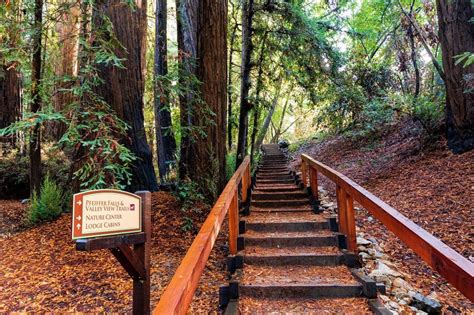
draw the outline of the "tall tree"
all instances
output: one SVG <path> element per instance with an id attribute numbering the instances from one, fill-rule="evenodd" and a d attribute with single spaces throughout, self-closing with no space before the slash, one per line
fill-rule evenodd
<path id="1" fill-rule="evenodd" d="M 177 16 L 177 33 L 179 56 L 179 81 L 184 91 L 180 96 L 179 102 L 180 106 L 181 142 L 180 148 L 179 175 L 182 180 L 188 177 L 193 167 L 193 146 L 195 142 L 194 138 L 195 128 L 193 128 L 194 124 L 194 108 L 197 101 L 195 90 L 197 89 L 195 79 L 196 72 L 197 30 L 198 0 L 176 0 Z"/>
<path id="2" fill-rule="evenodd" d="M 276 107 L 280 98 L 281 89 L 282 83 L 283 81 L 281 76 L 277 85 L 275 94 L 272 101 L 268 112 L 266 116 L 261 129 L 256 140 L 255 147 L 257 148 L 261 146 L 265 137 L 271 122 Z"/>
<path id="3" fill-rule="evenodd" d="M 42 102 L 40 91 L 40 85 L 42 70 L 42 44 L 43 22 L 43 0 L 35 0 L 34 11 L 34 29 L 32 45 L 33 52 L 32 59 L 31 86 L 31 93 L 32 99 L 31 108 L 31 112 L 35 113 L 41 110 Z M 30 161 L 30 194 L 36 193 L 39 197 L 41 185 L 41 138 L 40 125 L 36 124 L 30 133 L 29 153 Z"/>
<path id="4" fill-rule="evenodd" d="M 78 46 L 80 10 L 78 1 L 74 0 L 60 0 L 59 4 L 61 7 L 59 19 L 56 24 L 56 29 L 59 38 L 60 54 L 60 59 L 55 69 L 55 76 L 61 81 L 56 85 L 53 101 L 54 110 L 59 113 L 62 109 L 73 101 L 73 96 L 71 92 L 66 90 L 70 88 L 73 81 L 72 78 L 77 75 L 78 60 Z M 48 124 L 45 136 L 56 140 L 60 139 L 66 130 L 66 123 L 54 121 Z"/>
<path id="5" fill-rule="evenodd" d="M 229 1 L 232 8 L 232 17 L 233 25 L 231 33 L 229 48 L 228 79 L 228 90 L 227 117 L 228 115 L 227 122 L 227 138 L 229 151 L 232 147 L 232 128 L 233 130 L 232 111 L 233 92 L 232 83 L 233 55 L 236 51 L 234 48 L 234 44 L 236 40 L 238 27 L 239 25 L 237 21 L 237 16 L 238 10 L 235 5 L 233 1 Z"/>
<path id="6" fill-rule="evenodd" d="M 21 83 L 19 73 L 13 64 L 8 64 L 2 61 L 2 56 L 0 53 L 0 125 L 0 129 L 8 126 L 19 119 L 21 114 L 20 83 Z M 15 138 L 10 138 L 11 142 L 14 143 Z"/>
<path id="7" fill-rule="evenodd" d="M 170 109 L 169 97 L 167 80 L 163 80 L 162 77 L 168 75 L 167 52 L 167 0 L 156 0 L 156 19 L 155 23 L 156 27 L 155 42 L 155 83 L 154 87 L 155 95 L 155 102 L 154 107 L 158 164 L 160 179 L 164 182 L 170 166 L 174 163 L 176 147 L 176 143 L 172 129 L 172 123 Z"/>
<path id="8" fill-rule="evenodd" d="M 247 147 L 248 119 L 248 114 L 251 109 L 251 105 L 249 101 L 249 93 L 251 82 L 250 83 L 251 61 L 251 57 L 253 49 L 252 36 L 252 23 L 254 12 L 254 0 L 243 0 L 242 21 L 242 53 L 241 76 L 240 110 L 239 119 L 238 145 L 237 148 L 236 167 L 240 165 L 246 155 Z"/>
<path id="9" fill-rule="evenodd" d="M 442 51 L 443 66 L 445 74 L 446 98 L 446 131 L 449 148 L 456 153 L 460 153 L 474 149 L 474 94 L 473 96 L 474 82 L 471 77 L 474 72 L 474 63 L 464 68 L 462 64 L 456 64 L 455 57 L 467 52 L 474 52 L 474 9 L 471 0 L 436 0 L 437 5 L 439 29 L 439 35 Z"/>
<path id="10" fill-rule="evenodd" d="M 116 111 L 117 115 L 127 123 L 130 127 L 128 131 L 128 139 L 124 139 L 130 149 L 137 157 L 131 170 L 132 174 L 132 182 L 129 188 L 131 191 L 145 189 L 155 192 L 158 188 L 155 173 L 153 166 L 151 150 L 147 142 L 144 124 L 143 103 L 146 38 L 146 0 L 135 0 L 133 7 L 126 3 L 112 0 L 101 0 L 95 8 L 93 27 L 98 27 L 105 22 L 104 15 L 110 21 L 113 27 L 113 34 L 120 43 L 115 49 L 115 54 L 123 60 L 123 68 L 112 65 L 105 65 L 100 67 L 100 74 L 103 84 L 96 88 L 96 92 Z"/>
<path id="11" fill-rule="evenodd" d="M 215 0 L 201 0 L 199 8 L 197 47 L 198 66 L 197 71 L 197 77 L 201 84 L 200 93 L 205 110 L 200 110 L 201 114 L 196 117 L 196 124 L 205 130 L 205 135 L 201 133 L 199 137 L 195 152 L 195 167 L 190 176 L 196 180 L 204 177 L 214 184 L 217 190 L 212 189 L 208 191 L 216 195 L 224 188 L 226 181 L 226 118 L 227 84 L 227 2 Z"/>

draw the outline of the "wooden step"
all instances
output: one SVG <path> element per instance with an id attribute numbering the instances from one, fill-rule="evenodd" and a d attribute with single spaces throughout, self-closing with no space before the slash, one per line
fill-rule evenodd
<path id="1" fill-rule="evenodd" d="M 297 232 L 312 231 L 329 229 L 329 225 L 327 221 L 311 222 L 266 222 L 250 222 L 246 223 L 246 229 L 248 230 L 266 232 Z"/>
<path id="2" fill-rule="evenodd" d="M 318 246 L 325 247 L 338 245 L 337 238 L 333 233 L 325 233 L 322 231 L 300 232 L 257 232 L 247 231 L 243 234 L 245 241 L 245 246 L 279 247 L 306 246 Z"/>
<path id="3" fill-rule="evenodd" d="M 287 175 L 257 175 L 256 178 L 257 182 L 261 181 L 262 180 L 287 180 L 294 181 L 294 177 L 289 174 L 285 174 Z"/>
<path id="4" fill-rule="evenodd" d="M 288 179 L 260 179 L 256 181 L 256 184 L 259 185 L 265 185 L 282 184 L 288 184 L 295 183 L 294 179 L 290 178 Z"/>
<path id="5" fill-rule="evenodd" d="M 269 266 L 249 265 L 245 264 L 242 279 L 240 280 L 239 293 L 242 296 L 267 297 L 296 297 L 315 298 L 330 297 L 334 298 L 339 297 L 358 297 L 363 295 L 363 287 L 352 275 L 350 271 L 344 266 L 309 266 L 305 265 L 283 266 Z"/>
<path id="6" fill-rule="evenodd" d="M 317 247 L 303 246 L 305 247 L 277 248 L 255 247 L 249 247 L 239 253 L 243 258 L 245 264 L 252 265 L 283 266 L 298 265 L 321 266 L 336 266 L 344 263 L 344 256 L 337 247 Z"/>
<path id="7" fill-rule="evenodd" d="M 285 184 L 283 185 L 273 185 L 267 186 L 261 185 L 263 186 L 256 185 L 255 188 L 254 193 L 259 192 L 287 192 L 302 191 L 300 187 L 295 184 Z"/>
<path id="8" fill-rule="evenodd" d="M 328 217 L 324 215 L 320 214 L 315 214 L 311 212 L 294 214 L 295 213 L 279 212 L 274 212 L 270 213 L 266 212 L 251 212 L 251 215 L 241 218 L 248 223 L 269 223 L 292 222 L 316 222 L 327 221 Z"/>
<path id="9" fill-rule="evenodd" d="M 308 205 L 302 205 L 304 206 L 299 206 L 277 207 L 260 207 L 252 206 L 250 212 L 253 213 L 264 213 L 268 214 L 273 213 L 291 213 L 295 215 L 298 215 L 302 213 L 312 213 L 313 209 L 309 206 Z"/>
<path id="10" fill-rule="evenodd" d="M 362 315 L 369 314 L 373 314 L 366 299 L 356 298 L 337 298 L 333 299 L 325 298 L 303 298 L 299 297 L 293 298 L 286 297 L 280 298 L 257 298 L 249 296 L 242 296 L 239 301 L 238 309 L 235 313 L 239 313 L 243 315 L 252 314 L 261 314 L 259 315 L 269 314 L 352 314 Z"/>
<path id="11" fill-rule="evenodd" d="M 308 198 L 308 196 L 305 192 L 301 191 L 296 191 L 290 192 L 292 191 L 278 192 L 262 192 L 256 191 L 252 193 L 252 199 L 255 200 L 281 200 L 285 199 L 289 200 L 300 199 Z"/>
<path id="12" fill-rule="evenodd" d="M 309 199 L 282 199 L 278 200 L 252 200 L 250 205 L 262 208 L 266 207 L 273 208 L 290 207 L 299 206 L 310 205 Z"/>

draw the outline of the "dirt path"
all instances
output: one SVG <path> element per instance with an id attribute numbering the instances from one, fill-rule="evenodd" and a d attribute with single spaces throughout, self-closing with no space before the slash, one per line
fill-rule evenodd
<path id="1" fill-rule="evenodd" d="M 473 230 L 474 214 L 472 206 L 474 202 L 474 152 L 469 152 L 462 155 L 454 155 L 446 149 L 444 143 L 437 143 L 434 150 L 422 150 L 419 134 L 415 132 L 411 124 L 395 128 L 375 142 L 352 141 L 339 136 L 320 143 L 310 143 L 302 147 L 294 156 L 293 167 L 297 168 L 300 160 L 299 154 L 306 153 L 341 172 L 356 181 L 467 258 L 474 261 L 474 237 Z M 445 306 L 445 312 L 474 312 L 474 305 L 442 278 L 431 270 L 425 263 L 365 211 L 357 212 L 357 223 L 359 230 L 374 237 L 381 242 L 385 251 L 399 268 L 413 277 L 408 281 L 426 294 L 434 291 Z M 323 186 L 332 194 L 334 189 L 328 181 L 322 180 Z"/>

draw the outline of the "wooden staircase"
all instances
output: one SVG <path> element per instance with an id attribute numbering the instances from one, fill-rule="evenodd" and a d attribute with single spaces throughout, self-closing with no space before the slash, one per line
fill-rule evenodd
<path id="1" fill-rule="evenodd" d="M 319 212 L 318 202 L 299 186 L 298 178 L 288 170 L 286 159 L 277 145 L 267 145 L 263 147 L 264 153 L 263 160 L 257 172 L 248 215 L 241 217 L 237 256 L 230 257 L 228 264 L 230 271 L 234 274 L 229 286 L 223 290 L 222 304 L 227 304 L 226 313 L 230 314 L 265 313 L 325 313 L 385 313 L 385 309 L 381 307 L 377 300 L 377 287 L 375 282 L 357 272 L 354 268 L 359 265 L 355 255 L 345 250 L 345 240 L 343 235 L 337 232 L 337 225 L 334 218 Z"/>

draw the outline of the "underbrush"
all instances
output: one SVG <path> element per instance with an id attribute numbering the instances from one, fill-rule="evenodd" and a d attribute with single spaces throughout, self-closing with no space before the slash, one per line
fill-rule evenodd
<path id="1" fill-rule="evenodd" d="M 398 95 L 394 94 L 383 98 L 375 99 L 365 105 L 362 110 L 357 121 L 353 122 L 348 128 L 344 130 L 341 134 L 350 138 L 355 141 L 363 140 L 370 144 L 375 142 L 381 139 L 385 133 L 391 129 L 390 127 L 408 119 L 413 121 L 419 124 L 424 142 L 428 143 L 440 137 L 443 124 L 444 112 L 444 106 L 440 98 L 421 95 L 416 99 L 411 95 Z"/>
<path id="2" fill-rule="evenodd" d="M 22 153 L 18 150 L 13 150 L 0 158 L 0 198 L 5 199 L 11 199 L 28 198 L 30 194 L 29 189 L 29 158 L 26 153 Z M 52 180 L 57 183 L 60 187 L 66 187 L 71 163 L 62 151 L 45 145 L 42 151 L 42 168 L 43 174 L 50 174 Z"/>
<path id="3" fill-rule="evenodd" d="M 62 188 L 47 175 L 44 179 L 41 188 L 40 196 L 37 196 L 34 192 L 28 209 L 27 219 L 27 223 L 31 225 L 46 221 L 50 221 L 58 217 L 63 211 L 67 205 L 66 199 L 68 199 Z"/>
<path id="4" fill-rule="evenodd" d="M 190 180 L 180 181 L 174 193 L 181 206 L 181 210 L 186 214 L 182 219 L 181 228 L 184 232 L 188 232 L 194 230 L 195 228 L 193 217 L 196 213 L 200 214 L 202 212 L 202 208 L 205 204 L 206 198 L 200 191 L 199 186 L 197 183 Z"/>

